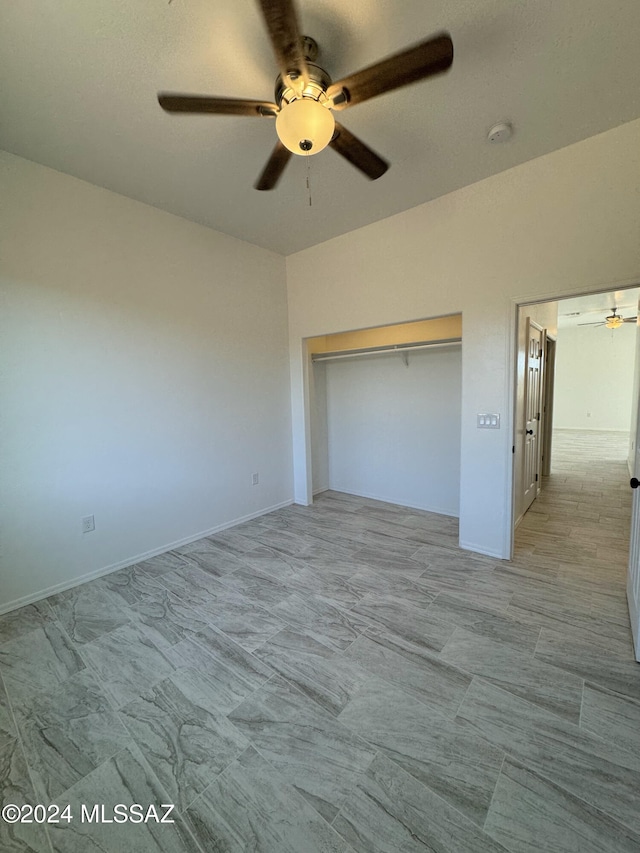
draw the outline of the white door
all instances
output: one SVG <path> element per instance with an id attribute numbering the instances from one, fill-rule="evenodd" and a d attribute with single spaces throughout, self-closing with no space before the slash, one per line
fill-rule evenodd
<path id="1" fill-rule="evenodd" d="M 539 486 L 539 463 L 540 457 L 538 437 L 541 409 L 542 348 L 543 330 L 527 317 L 526 339 L 527 343 L 525 373 L 525 394 L 524 415 L 525 425 L 523 466 L 524 464 L 522 513 L 526 512 L 537 495 Z"/>
<path id="2" fill-rule="evenodd" d="M 640 488 L 637 487 L 640 480 L 640 404 L 639 380 L 640 366 L 640 326 L 636 343 L 638 350 L 636 360 L 636 378 L 634 384 L 634 399 L 632 403 L 638 416 L 635 425 L 635 436 L 631 485 L 634 489 L 632 506 L 631 535 L 627 585 L 627 595 L 634 646 L 636 660 L 640 661 Z"/>

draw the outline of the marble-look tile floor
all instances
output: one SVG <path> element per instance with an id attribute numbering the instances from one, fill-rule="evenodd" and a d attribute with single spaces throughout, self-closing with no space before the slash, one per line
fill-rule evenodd
<path id="1" fill-rule="evenodd" d="M 483 853 L 640 851 L 640 667 L 633 659 L 625 593 L 630 504 L 624 435 L 556 432 L 552 476 L 518 528 L 515 558 L 510 564 L 459 550 L 454 519 L 337 493 L 325 493 L 309 508 L 292 506 L 0 617 L 0 776 L 4 803 L 70 805 L 73 822 L 0 825 L 0 850 L 75 853 L 115 851 L 309 853 Z M 114 804 L 175 805 L 175 823 L 82 823 L 81 805 L 105 804 L 107 818 Z"/>

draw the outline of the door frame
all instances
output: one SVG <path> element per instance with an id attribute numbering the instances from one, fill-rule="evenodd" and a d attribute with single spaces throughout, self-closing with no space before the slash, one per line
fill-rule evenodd
<path id="1" fill-rule="evenodd" d="M 584 287 L 552 290 L 543 296 L 524 296 L 512 297 L 509 301 L 510 324 L 506 371 L 506 409 L 510 417 L 510 429 L 505 445 L 506 465 L 510 475 L 507 479 L 506 507 L 510 510 L 510 523 L 505 527 L 504 550 L 508 560 L 513 560 L 517 516 L 516 511 L 516 491 L 515 484 L 516 468 L 515 464 L 517 383 L 518 379 L 517 363 L 518 355 L 518 317 L 520 308 L 544 303 L 614 291 L 640 288 L 640 279 L 635 278 Z"/>
<path id="2" fill-rule="evenodd" d="M 542 423 L 541 462 L 540 467 L 541 477 L 549 476 L 551 464 L 552 444 L 553 416 L 555 384 L 555 362 L 557 337 L 546 332 L 545 339 L 545 371 L 543 381 L 542 414 Z"/>

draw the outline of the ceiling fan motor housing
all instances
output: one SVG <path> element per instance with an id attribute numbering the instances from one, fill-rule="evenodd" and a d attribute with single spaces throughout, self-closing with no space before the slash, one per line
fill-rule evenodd
<path id="1" fill-rule="evenodd" d="M 317 43 L 309 37 L 303 35 L 302 44 L 307 64 L 307 83 L 302 91 L 291 86 L 289 80 L 295 78 L 289 75 L 289 79 L 280 74 L 276 79 L 275 90 L 275 100 L 280 110 L 276 122 L 281 140 L 294 154 L 313 154 L 323 149 L 334 134 L 334 125 L 330 110 L 330 102 L 326 95 L 326 91 L 331 84 L 331 78 L 327 72 L 313 61 L 317 56 L 318 50 Z M 314 101 L 314 110 L 309 104 L 308 111 L 295 103 Z M 299 114 L 299 119 L 294 119 L 294 114 Z M 322 105 L 320 110 L 315 104 Z M 289 104 L 294 106 L 288 110 Z"/>
<path id="2" fill-rule="evenodd" d="M 292 87 L 287 84 L 283 79 L 282 75 L 277 75 L 275 87 L 275 100 L 280 108 L 299 97 L 307 97 L 318 101 L 324 104 L 328 104 L 328 99 L 326 96 L 326 92 L 332 81 L 330 76 L 324 69 L 317 65 L 311 62 L 307 64 L 308 72 L 308 84 L 302 91 L 301 95 L 297 94 Z"/>

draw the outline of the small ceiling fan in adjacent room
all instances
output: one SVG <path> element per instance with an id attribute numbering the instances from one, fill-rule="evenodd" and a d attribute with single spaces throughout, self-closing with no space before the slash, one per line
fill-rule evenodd
<path id="1" fill-rule="evenodd" d="M 617 313 L 618 309 L 614 307 L 611 314 L 605 317 L 604 321 L 588 323 L 579 323 L 580 326 L 604 326 L 609 329 L 616 329 L 620 327 L 625 323 L 636 323 L 638 318 L 636 316 L 624 318 Z"/>
<path id="2" fill-rule="evenodd" d="M 292 154 L 313 155 L 329 146 L 372 180 L 379 178 L 387 171 L 390 164 L 334 119 L 332 112 L 356 105 L 377 96 L 446 71 L 450 68 L 453 60 L 453 44 L 448 33 L 438 34 L 335 82 L 326 71 L 315 63 L 319 47 L 312 38 L 300 35 L 294 0 L 258 0 L 280 72 L 276 80 L 275 102 L 161 92 L 158 96 L 159 105 L 166 111 L 173 113 L 201 113 L 275 118 L 278 141 L 254 187 L 259 190 L 270 190 L 275 187 Z"/>

